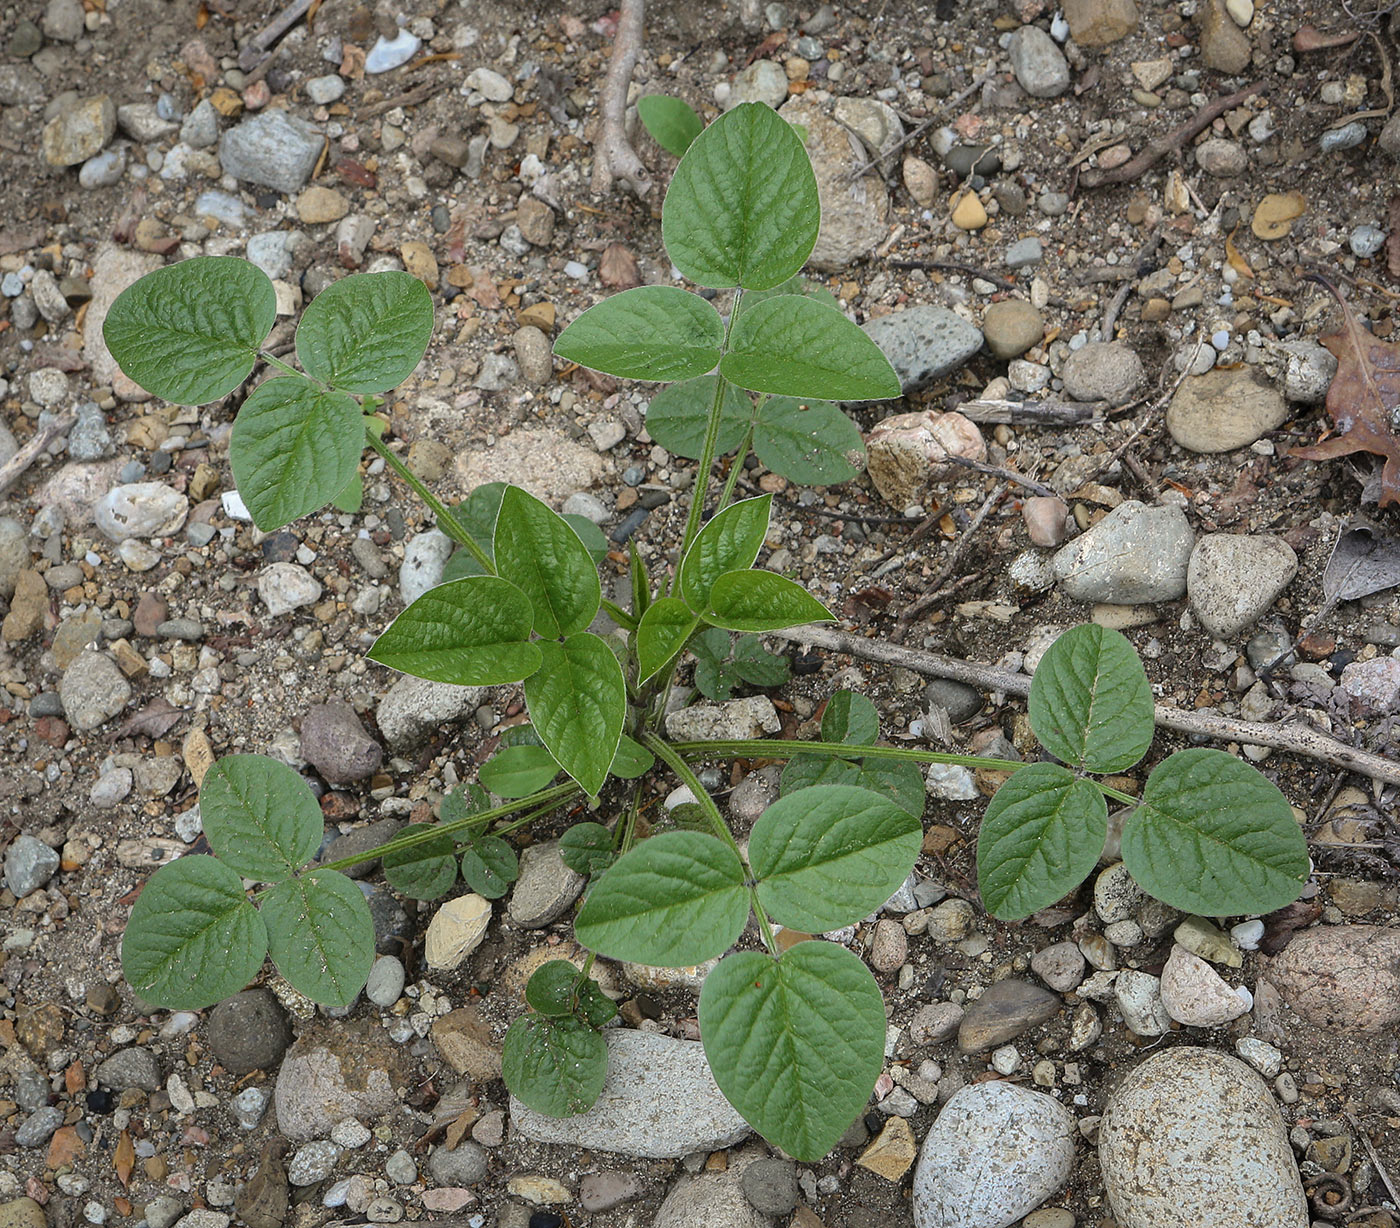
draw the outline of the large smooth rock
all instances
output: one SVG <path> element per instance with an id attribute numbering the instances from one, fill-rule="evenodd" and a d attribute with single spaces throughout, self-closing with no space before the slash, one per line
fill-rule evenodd
<path id="1" fill-rule="evenodd" d="M 723 1096 L 714 1081 L 701 1044 L 640 1031 L 612 1029 L 605 1033 L 608 1049 L 608 1076 L 597 1103 L 584 1114 L 558 1120 L 537 1112 L 511 1096 L 510 1111 L 514 1126 L 527 1139 L 653 1159 L 675 1158 L 697 1151 L 714 1151 L 729 1147 L 752 1132 L 749 1126 Z"/>
<path id="2" fill-rule="evenodd" d="M 977 999 L 967 1004 L 959 1027 L 958 1044 L 963 1053 L 982 1053 L 1002 1045 L 1053 1017 L 1064 1006 L 1059 996 L 1031 982 L 1014 978 L 1007 978 L 992 985 Z"/>
<path id="3" fill-rule="evenodd" d="M 1099 1129 L 1099 1156 L 1103 1182 L 1114 1216 L 1122 1228 L 1309 1228 L 1307 1207 L 1283 1122 L 1269 1089 L 1250 1067 L 1228 1055 L 1193 1047 L 1179 1047 L 1150 1057 L 1129 1073 L 1111 1096 Z"/>
<path id="4" fill-rule="evenodd" d="M 1054 1098 L 1007 1082 L 988 1082 L 966 1086 L 949 1099 L 923 1142 L 913 1181 L 913 1211 L 916 1228 L 1008 1228 L 1063 1188 L 1072 1173 L 1077 1128 L 1073 1115 Z"/>
<path id="5" fill-rule="evenodd" d="M 934 484 L 961 479 L 968 471 L 950 460 L 951 455 L 982 463 L 987 455 L 985 442 L 977 425 L 958 412 L 925 411 L 894 415 L 876 423 L 867 437 L 867 471 L 878 492 L 889 506 L 900 512 L 927 495 Z"/>
<path id="6" fill-rule="evenodd" d="M 651 1228 L 769 1228 L 775 1221 L 754 1207 L 744 1193 L 743 1178 L 759 1160 L 753 1155 L 741 1155 L 726 1170 L 703 1172 L 692 1177 L 683 1177 L 673 1186 L 657 1212 Z"/>
<path id="7" fill-rule="evenodd" d="M 249 117 L 224 133 L 219 146 L 219 159 L 224 172 L 246 182 L 271 188 L 282 193 L 294 193 L 307 182 L 324 147 L 324 136 L 308 123 L 282 109 L 272 108 Z"/>
<path id="8" fill-rule="evenodd" d="M 1257 369 L 1247 368 L 1215 369 L 1201 375 L 1187 378 L 1176 392 L 1167 411 L 1166 424 L 1174 441 L 1189 451 L 1205 454 L 1224 452 L 1248 446 L 1287 420 L 1289 411 L 1282 393 Z"/>
<path id="9" fill-rule="evenodd" d="M 1192 610 L 1208 632 L 1219 639 L 1234 636 L 1254 625 L 1274 604 L 1298 571 L 1297 555 L 1282 537 L 1266 534 L 1243 535 L 1219 533 L 1202 536 L 1194 547 L 1188 567 L 1187 586 Z"/>
<path id="10" fill-rule="evenodd" d="M 405 675 L 397 680 L 380 702 L 376 714 L 376 720 L 387 746 L 394 751 L 408 750 L 424 739 L 440 725 L 464 717 L 481 704 L 485 691 L 478 687 L 466 687 L 416 678 Z"/>
<path id="11" fill-rule="evenodd" d="M 918 391 L 969 361 L 982 348 L 984 337 L 979 328 L 951 310 L 931 305 L 920 305 L 875 318 L 862 325 L 863 330 L 880 348 L 896 371 L 904 394 Z"/>
<path id="12" fill-rule="evenodd" d="M 1183 511 L 1174 505 L 1151 506 L 1130 499 L 1121 504 L 1084 534 L 1059 550 L 1053 557 L 1054 571 L 1065 595 L 1080 601 L 1127 605 L 1175 600 L 1185 594 L 1189 562 L 1195 538 Z"/>
<path id="13" fill-rule="evenodd" d="M 555 506 L 574 491 L 590 489 L 612 470 L 611 462 L 592 449 L 575 442 L 560 432 L 548 429 L 518 429 L 498 438 L 493 447 L 468 449 L 457 461 L 457 479 L 462 488 L 469 490 L 487 482 L 504 481 L 517 485 Z"/>
<path id="14" fill-rule="evenodd" d="M 1295 936 L 1283 953 L 1269 963 L 1264 976 L 1275 986 L 1291 1008 L 1311 1024 L 1373 1034 L 1400 1022 L 1400 928 L 1364 925 L 1336 925 L 1307 930 Z"/>
<path id="15" fill-rule="evenodd" d="M 394 1088 L 405 1077 L 400 1054 L 377 1023 L 334 1020 L 324 1027 L 312 1026 L 283 1057 L 274 1092 L 278 1131 L 292 1142 L 324 1137 L 336 1123 L 348 1117 L 373 1119 L 396 1108 L 400 1103 Z"/>

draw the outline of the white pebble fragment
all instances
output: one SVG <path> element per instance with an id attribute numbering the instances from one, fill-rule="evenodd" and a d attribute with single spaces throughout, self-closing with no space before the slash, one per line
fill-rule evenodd
<path id="1" fill-rule="evenodd" d="M 1246 951 L 1257 949 L 1265 933 L 1265 923 L 1259 919 L 1252 919 L 1233 926 L 1229 931 L 1232 939 L 1239 948 Z"/>

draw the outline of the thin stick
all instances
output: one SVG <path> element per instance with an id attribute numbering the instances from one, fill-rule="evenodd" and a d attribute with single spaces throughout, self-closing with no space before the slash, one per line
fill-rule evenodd
<path id="1" fill-rule="evenodd" d="M 1303 724 L 1262 723 L 1156 705 L 1154 719 L 1158 727 L 1217 740 L 1263 746 L 1323 762 L 1392 784 L 1400 784 L 1400 763 L 1344 744 Z M 905 668 L 932 677 L 942 677 L 987 690 L 1024 698 L 1029 692 L 1031 677 L 989 666 L 819 627 L 808 626 L 771 633 L 797 643 Z"/>
<path id="2" fill-rule="evenodd" d="M 1038 425 L 1072 425 L 1092 421 L 1111 406 L 1107 401 L 1082 402 L 1048 401 L 977 400 L 963 402 L 956 406 L 956 412 L 974 422 L 985 424 Z"/>
<path id="3" fill-rule="evenodd" d="M 1377 1172 L 1380 1176 L 1393 1202 L 1400 1206 L 1400 1195 L 1397 1191 L 1386 1168 L 1380 1159 L 1366 1132 L 1360 1125 L 1354 1115 L 1349 1111 L 1344 1110 L 1343 1114 L 1356 1132 Z"/>
<path id="4" fill-rule="evenodd" d="M 1017 288 L 1015 283 L 978 266 L 956 262 L 911 258 L 886 261 L 889 266 L 897 268 L 962 272 L 981 279 L 1001 289 L 1010 290 Z"/>
<path id="5" fill-rule="evenodd" d="M 259 32 L 252 37 L 239 54 L 239 67 L 245 72 L 250 71 L 266 58 L 272 45 L 276 42 L 298 21 L 306 14 L 310 7 L 311 0 L 291 0 L 281 12 Z"/>
<path id="6" fill-rule="evenodd" d="M 1091 188 L 1112 184 L 1130 182 L 1146 172 L 1167 153 L 1184 145 L 1207 127 L 1216 119 L 1266 87 L 1261 81 L 1207 104 L 1189 121 L 1147 145 L 1141 153 L 1120 166 L 1106 171 L 1086 170 L 1080 173 L 1078 181 L 1081 186 Z"/>
<path id="7" fill-rule="evenodd" d="M 953 548 L 943 567 L 929 586 L 930 591 L 910 604 L 899 616 L 891 638 L 897 643 L 903 639 L 913 618 L 933 604 L 941 597 L 944 584 L 951 576 L 974 539 L 982 524 L 994 507 L 998 505 L 1008 492 L 1007 484 L 1003 482 L 984 501 L 974 518 Z"/>
<path id="8" fill-rule="evenodd" d="M 8 461 L 0 469 L 0 495 L 4 494 L 57 437 L 66 433 L 76 423 L 76 413 L 67 413 L 51 421 L 37 430 L 28 442 Z"/>
<path id="9" fill-rule="evenodd" d="M 1019 486 L 1038 496 L 1054 496 L 1057 492 L 1047 486 L 1013 470 L 955 455 L 950 453 L 946 457 L 947 462 L 982 473 L 998 477 L 1011 484 Z"/>
<path id="10" fill-rule="evenodd" d="M 629 86 L 644 36 L 644 0 L 622 0 L 612 53 L 600 97 L 601 120 L 594 146 L 594 163 L 590 187 L 595 194 L 604 195 L 610 191 L 615 179 L 620 181 L 638 197 L 644 197 L 651 185 L 644 166 L 627 138 L 625 120 Z"/>
<path id="11" fill-rule="evenodd" d="M 414 106 L 422 103 L 447 88 L 449 80 L 444 80 L 426 82 L 392 97 L 386 98 L 357 112 L 356 119 L 363 119 L 377 116 L 397 107 Z"/>

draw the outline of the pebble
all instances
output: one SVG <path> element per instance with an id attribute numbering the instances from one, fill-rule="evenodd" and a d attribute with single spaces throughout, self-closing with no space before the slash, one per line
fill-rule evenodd
<path id="1" fill-rule="evenodd" d="M 1355 701 L 1358 707 L 1367 712 L 1386 715 L 1400 703 L 1400 661 L 1392 657 L 1378 657 L 1369 660 L 1349 662 L 1343 669 L 1340 682 L 1341 690 Z"/>
<path id="2" fill-rule="evenodd" d="M 902 923 L 889 919 L 881 919 L 876 925 L 870 950 L 870 964 L 877 972 L 888 973 L 898 970 L 908 956 L 908 938 Z"/>
<path id="3" fill-rule="evenodd" d="M 944 481 L 960 479 L 965 471 L 947 460 L 953 455 L 981 462 L 987 458 L 986 443 L 976 425 L 958 412 L 925 411 L 892 415 L 877 422 L 866 437 L 867 471 L 878 492 L 890 507 L 901 513 L 927 496 L 934 485 Z"/>
<path id="4" fill-rule="evenodd" d="M 1031 969 L 1053 990 L 1062 994 L 1075 989 L 1083 979 L 1085 971 L 1085 960 L 1076 943 L 1066 941 L 1051 945 L 1036 953 L 1031 959 Z"/>
<path id="5" fill-rule="evenodd" d="M 867 335 L 877 344 L 895 369 L 905 394 L 919 391 L 967 363 L 983 347 L 982 331 L 958 314 L 945 308 L 921 305 L 870 320 L 862 326 Z"/>
<path id="6" fill-rule="evenodd" d="M 424 948 L 425 961 L 430 968 L 442 971 L 450 970 L 460 966 L 464 959 L 482 943 L 492 915 L 491 902 L 474 893 L 468 893 L 447 902 L 437 909 L 427 929 Z"/>
<path id="7" fill-rule="evenodd" d="M 304 85 L 308 98 L 316 105 L 327 106 L 337 101 L 344 95 L 346 88 L 345 80 L 338 74 L 333 73 L 309 79 Z"/>
<path id="8" fill-rule="evenodd" d="M 753 1209 L 743 1194 L 740 1184 L 742 1169 L 732 1163 L 728 1171 L 706 1171 L 694 1176 L 684 1176 L 671 1188 L 655 1215 L 650 1228 L 766 1228 L 772 1221 Z"/>
<path id="9" fill-rule="evenodd" d="M 970 686 L 947 679 L 936 679 L 925 686 L 924 697 L 926 704 L 943 708 L 955 726 L 970 719 L 983 709 L 984 701 L 981 692 Z"/>
<path id="10" fill-rule="evenodd" d="M 498 72 L 485 67 L 478 67 L 467 75 L 466 83 L 469 88 L 480 93 L 489 101 L 500 103 L 509 101 L 512 97 L 513 90 L 508 80 Z"/>
<path id="11" fill-rule="evenodd" d="M 638 1198 L 643 1194 L 640 1182 L 635 1173 L 628 1171 L 605 1170 L 601 1172 L 587 1174 L 582 1178 L 579 1188 L 579 1204 L 586 1213 L 597 1214 Z"/>
<path id="12" fill-rule="evenodd" d="M 939 1002 L 925 1005 L 919 1008 L 909 1026 L 910 1039 L 917 1046 L 927 1046 L 939 1044 L 949 1039 L 958 1032 L 965 1009 L 960 1004 L 952 1002 Z"/>
<path id="13" fill-rule="evenodd" d="M 1229 14 L 1223 0 L 1206 0 L 1197 9 L 1196 20 L 1200 27 L 1200 55 L 1206 68 L 1228 75 L 1238 75 L 1248 68 L 1253 52 L 1252 43 Z"/>
<path id="14" fill-rule="evenodd" d="M 514 351 L 521 375 L 528 384 L 539 386 L 549 383 L 553 375 L 553 359 L 551 342 L 544 332 L 537 327 L 526 325 L 517 330 L 512 339 Z"/>
<path id="15" fill-rule="evenodd" d="M 1318 142 L 1320 151 L 1325 154 L 1339 152 L 1356 147 L 1365 142 L 1368 132 L 1366 125 L 1358 120 L 1324 132 L 1319 138 Z"/>
<path id="16" fill-rule="evenodd" d="M 339 220 L 347 215 L 350 209 L 350 201 L 341 193 L 334 189 L 318 185 L 314 185 L 303 190 L 297 197 L 296 206 L 299 221 L 309 225 L 328 224 Z"/>
<path id="17" fill-rule="evenodd" d="M 1219 369 L 1185 379 L 1171 401 L 1166 418 L 1168 430 L 1175 441 L 1189 451 L 1208 454 L 1230 451 L 1247 446 L 1283 424 L 1289 416 L 1289 410 L 1277 389 L 1258 370 L 1243 367 L 1232 369 Z"/>
<path id="18" fill-rule="evenodd" d="M 131 697 L 132 686 L 112 658 L 101 652 L 86 649 L 79 654 L 64 672 L 59 685 L 59 692 L 67 721 L 75 732 L 81 733 L 91 731 L 119 713 Z"/>
<path id="19" fill-rule="evenodd" d="M 341 1153 L 341 1147 L 329 1140 L 315 1140 L 305 1144 L 296 1150 L 287 1166 L 287 1180 L 292 1186 L 303 1187 L 313 1185 L 329 1177 Z"/>
<path id="20" fill-rule="evenodd" d="M 763 1214 L 780 1216 L 790 1214 L 798 1203 L 798 1186 L 796 1166 L 790 1161 L 776 1158 L 761 1158 L 746 1167 L 740 1179 L 740 1185 L 744 1195 L 755 1209 Z"/>
<path id="21" fill-rule="evenodd" d="M 1224 1026 L 1248 1011 L 1250 1003 L 1227 984 L 1207 962 L 1179 945 L 1174 945 L 1161 973 L 1161 995 L 1163 1006 L 1172 1019 L 1186 1026 L 1208 1028 Z"/>
<path id="22" fill-rule="evenodd" d="M 764 696 L 754 696 L 713 704 L 697 704 L 668 714 L 666 718 L 666 733 L 674 741 L 727 741 L 751 739 L 777 732 L 781 724 L 771 700 Z"/>
<path id="23" fill-rule="evenodd" d="M 97 809 L 112 809 L 129 795 L 133 786 L 133 776 L 130 768 L 116 767 L 100 775 L 89 792 L 89 803 Z"/>
<path id="24" fill-rule="evenodd" d="M 252 115 L 224 133 L 219 144 L 219 160 L 224 172 L 242 181 L 288 194 L 296 192 L 307 182 L 320 156 L 324 143 L 323 135 L 308 123 L 280 108 L 271 108 Z"/>
<path id="25" fill-rule="evenodd" d="M 317 602 L 322 594 L 322 585 L 304 568 L 294 563 L 278 562 L 265 567 L 259 576 L 257 584 L 258 593 L 270 616 L 277 617 Z"/>
<path id="26" fill-rule="evenodd" d="M 1400 1022 L 1400 928 L 1365 925 L 1337 925 L 1303 930 L 1295 935 L 1283 953 L 1269 962 L 1263 975 L 1298 1015 L 1311 1024 L 1368 1035 L 1379 1033 Z"/>
<path id="27" fill-rule="evenodd" d="M 118 1051 L 101 1063 L 94 1073 L 95 1085 L 108 1088 L 121 1091 L 135 1088 L 154 1093 L 164 1085 L 156 1058 L 148 1049 L 141 1047 L 129 1047 Z"/>
<path id="28" fill-rule="evenodd" d="M 406 975 L 402 962 L 394 956 L 382 956 L 377 958 L 371 969 L 365 988 L 365 996 L 371 1003 L 386 1009 L 397 1002 L 403 991 Z"/>
<path id="29" fill-rule="evenodd" d="M 1042 313 L 1027 301 L 1015 299 L 1005 299 L 990 306 L 984 314 L 982 329 L 988 349 L 999 359 L 1017 358 L 1042 341 L 1045 329 L 1045 321 Z"/>
<path id="30" fill-rule="evenodd" d="M 14 838 L 6 850 L 4 860 L 4 881 L 9 890 L 18 898 L 22 898 L 44 886 L 58 869 L 60 860 L 58 853 L 46 844 L 30 835 L 22 834 Z"/>
<path id="31" fill-rule="evenodd" d="M 988 225 L 989 217 L 976 192 L 972 190 L 966 190 L 958 196 L 951 209 L 950 220 L 956 228 L 966 231 L 978 230 Z"/>
<path id="32" fill-rule="evenodd" d="M 1068 525 L 1069 509 L 1065 502 L 1057 496 L 1030 496 L 1023 505 L 1023 516 L 1032 545 L 1044 548 L 1055 548 L 1062 544 L 1068 535 Z"/>
<path id="33" fill-rule="evenodd" d="M 507 910 L 512 921 L 523 928 L 538 929 L 550 924 L 569 910 L 584 888 L 586 879 L 563 863 L 557 840 L 530 845 L 519 858 L 519 876 L 510 894 Z"/>
<path id="34" fill-rule="evenodd" d="M 1078 1131 L 1073 1115 L 1053 1097 L 1006 1082 L 986 1082 L 965 1087 L 949 1099 L 923 1141 L 913 1179 L 913 1212 L 918 1228 L 1003 1228 L 1028 1214 L 1064 1187 L 1071 1174 Z"/>
<path id="35" fill-rule="evenodd" d="M 765 58 L 756 60 L 741 71 L 732 83 L 729 97 L 725 104 L 726 109 L 731 109 L 743 103 L 754 102 L 762 103 L 775 109 L 783 105 L 788 93 L 788 82 L 785 71 L 774 61 Z"/>
<path id="36" fill-rule="evenodd" d="M 208 1040 L 215 1057 L 232 1074 L 239 1076 L 258 1070 L 269 1072 L 275 1070 L 293 1039 L 290 1023 L 285 1010 L 270 991 L 263 987 L 243 991 L 219 1003 L 210 1014 L 208 1025 Z"/>
<path id="37" fill-rule="evenodd" d="M 36 1148 L 48 1142 L 58 1128 L 64 1124 L 64 1111 L 56 1106 L 44 1106 L 31 1113 L 18 1127 L 14 1133 L 15 1144 L 23 1148 Z"/>
<path id="38" fill-rule="evenodd" d="M 1066 358 L 1060 374 L 1068 396 L 1077 401 L 1105 400 L 1116 406 L 1127 402 L 1144 378 L 1144 365 L 1134 349 L 1125 343 L 1115 342 L 1089 342 Z"/>
<path id="39" fill-rule="evenodd" d="M 1040 239 L 1032 236 L 1015 241 L 1008 247 L 1004 260 L 1007 267 L 1013 269 L 1032 267 L 1040 263 L 1043 257 L 1043 246 Z"/>
<path id="40" fill-rule="evenodd" d="M 486 693 L 481 687 L 465 687 L 404 676 L 396 680 L 377 707 L 375 717 L 385 743 L 391 751 L 402 752 L 419 744 L 440 726 L 466 717 L 480 706 Z"/>
<path id="41" fill-rule="evenodd" d="M 489 1165 L 488 1153 L 483 1147 L 473 1141 L 463 1141 L 450 1150 L 442 1146 L 435 1147 L 428 1159 L 427 1166 L 428 1174 L 437 1185 L 450 1187 L 458 1187 L 476 1184 L 486 1179 Z"/>
<path id="42" fill-rule="evenodd" d="M 378 770 L 383 758 L 382 748 L 365 730 L 351 705 L 342 700 L 333 699 L 324 704 L 313 705 L 303 717 L 300 738 L 300 753 L 330 784 L 346 784 L 369 778 Z"/>
<path id="43" fill-rule="evenodd" d="M 1025 25 L 1012 34 L 1009 50 L 1012 68 L 1017 80 L 1026 93 L 1036 98 L 1056 98 L 1069 88 L 1071 79 L 1069 65 L 1062 51 L 1045 31 L 1034 25 Z"/>
<path id="44" fill-rule="evenodd" d="M 43 159 L 52 167 L 62 168 L 82 163 L 95 156 L 111 141 L 116 129 L 116 109 L 109 95 L 103 95 L 75 101 L 55 115 L 44 127 L 41 134 Z"/>
<path id="45" fill-rule="evenodd" d="M 1316 341 L 1296 340 L 1281 343 L 1281 347 L 1289 353 L 1285 368 L 1283 388 L 1285 398 L 1291 402 L 1314 405 L 1323 403 L 1338 368 L 1338 359 Z"/>
<path id="46" fill-rule="evenodd" d="M 104 150 L 85 161 L 79 171 L 79 186 L 88 191 L 114 185 L 120 181 L 126 170 L 127 158 L 125 148 L 116 147 Z"/>
<path id="47" fill-rule="evenodd" d="M 1053 558 L 1056 575 L 1065 594 L 1075 600 L 1120 605 L 1174 601 L 1185 594 L 1194 534 L 1182 509 L 1173 505 L 1147 506 L 1131 499 L 1121 504 L 1080 537 L 1060 549 Z"/>
<path id="48" fill-rule="evenodd" d="M 1079 46 L 1088 48 L 1105 46 L 1124 38 L 1138 26 L 1138 13 L 1135 0 L 1066 0 L 1062 9 L 1071 35 Z"/>
<path id="49" fill-rule="evenodd" d="M 417 53 L 423 41 L 407 30 L 401 29 L 392 40 L 380 36 L 365 59 L 365 72 L 372 75 L 387 72 L 406 64 Z"/>
<path id="50" fill-rule="evenodd" d="M 909 156 L 904 159 L 902 166 L 902 176 L 905 187 L 916 204 L 922 208 L 928 208 L 932 206 L 937 197 L 938 184 L 937 173 L 932 165 L 920 158 Z"/>
<path id="51" fill-rule="evenodd" d="M 1244 174 L 1249 168 L 1249 159 L 1245 150 L 1238 142 L 1219 138 L 1211 138 L 1196 146 L 1194 151 L 1198 165 L 1207 173 L 1219 178 L 1229 178 Z"/>
<path id="52" fill-rule="evenodd" d="M 1217 533 L 1203 535 L 1194 546 L 1188 567 L 1187 587 L 1191 608 L 1207 632 L 1217 639 L 1231 639 L 1255 624 L 1267 612 L 1298 572 L 1296 552 L 1280 537 L 1266 534 L 1248 535 Z"/>
<path id="53" fill-rule="evenodd" d="M 564 515 L 580 515 L 595 525 L 602 525 L 609 519 L 610 513 L 602 501 L 588 492 L 579 491 L 572 494 L 564 501 L 561 510 Z"/>
<path id="54" fill-rule="evenodd" d="M 173 535 L 182 527 L 188 514 L 189 501 L 186 496 L 161 483 L 139 482 L 112 487 L 93 507 L 95 526 L 114 543 L 131 538 L 150 538 Z"/>
<path id="55" fill-rule="evenodd" d="M 964 801 L 975 800 L 979 795 L 974 773 L 967 766 L 935 763 L 930 765 L 925 775 L 926 790 L 929 796 L 948 801 Z"/>
<path id="56" fill-rule="evenodd" d="M 274 1093 L 278 1131 L 289 1140 L 300 1141 L 325 1137 L 336 1123 L 350 1117 L 374 1119 L 401 1106 L 394 1084 L 403 1078 L 397 1051 L 377 1023 L 348 1025 L 341 1019 L 324 1029 L 317 1027 L 305 1030 L 280 1063 Z"/>
<path id="57" fill-rule="evenodd" d="M 1243 954 L 1219 928 L 1203 918 L 1188 916 L 1175 929 L 1173 935 L 1177 943 L 1191 953 L 1210 962 L 1234 968 L 1243 967 Z"/>
<path id="58" fill-rule="evenodd" d="M 655 1159 L 676 1158 L 698 1151 L 714 1151 L 730 1147 L 750 1133 L 750 1127 L 726 1101 L 715 1084 L 701 1044 L 643 1031 L 610 1029 L 604 1033 L 608 1048 L 608 1077 L 599 1099 L 588 1112 L 563 1119 L 547 1117 L 511 1097 L 510 1115 L 513 1126 L 522 1136 L 539 1142 L 615 1152 L 630 1156 Z M 685 1105 L 685 1112 L 676 1112 L 677 1105 Z"/>
<path id="59" fill-rule="evenodd" d="M 1378 227 L 1367 223 L 1354 228 L 1348 238 L 1348 245 L 1353 254 L 1360 258 L 1367 259 L 1377 254 L 1386 240 L 1386 233 Z"/>
<path id="60" fill-rule="evenodd" d="M 1262 1075 L 1267 1078 L 1274 1078 L 1279 1075 L 1282 1068 L 1283 1055 L 1276 1047 L 1255 1037 L 1243 1037 L 1236 1041 L 1236 1052 Z"/>
<path id="61" fill-rule="evenodd" d="M 1006 978 L 988 987 L 980 997 L 965 1006 L 958 1032 L 958 1046 L 961 1052 L 969 1054 L 983 1053 L 1015 1039 L 1034 1027 L 1050 1019 L 1062 1009 L 1063 1003 L 1057 995 L 1033 983 L 1016 978 Z"/>
<path id="62" fill-rule="evenodd" d="M 1160 981 L 1158 977 L 1137 970 L 1129 969 L 1118 973 L 1113 983 L 1114 998 L 1126 1024 L 1134 1034 L 1145 1037 L 1160 1036 L 1170 1029 L 1172 1021 L 1162 1002 Z"/>
<path id="63" fill-rule="evenodd" d="M 1111 1095 L 1099 1126 L 1099 1162 L 1108 1202 L 1120 1228 L 1172 1228 L 1189 1223 L 1195 1228 L 1309 1228 L 1307 1205 L 1277 1104 L 1259 1075 L 1235 1057 L 1185 1045 L 1150 1056 L 1126 1076 Z"/>
<path id="64" fill-rule="evenodd" d="M 180 139 L 182 143 L 194 149 L 204 149 L 212 146 L 218 141 L 219 127 L 218 113 L 210 99 L 206 98 L 199 102 L 180 126 Z"/>

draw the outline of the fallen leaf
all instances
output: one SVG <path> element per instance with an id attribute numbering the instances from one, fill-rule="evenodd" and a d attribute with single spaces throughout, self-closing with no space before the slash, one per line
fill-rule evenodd
<path id="1" fill-rule="evenodd" d="M 114 1156 L 114 1166 L 118 1179 L 124 1188 L 129 1189 L 131 1176 L 135 1162 L 135 1154 L 133 1142 L 128 1131 L 124 1128 L 121 1132 Z"/>
<path id="2" fill-rule="evenodd" d="M 449 1123 L 446 1128 L 444 1141 L 446 1150 L 451 1151 L 455 1150 L 477 1119 L 480 1111 L 473 1107 L 461 1113 Z"/>
<path id="3" fill-rule="evenodd" d="M 147 736 L 153 739 L 163 736 L 185 715 L 184 710 L 173 706 L 163 697 L 158 696 L 142 709 L 130 717 L 117 731 L 116 738 L 128 737 L 134 734 Z"/>
<path id="4" fill-rule="evenodd" d="M 1272 193 L 1265 196 L 1256 208 L 1251 225 L 1254 235 L 1265 240 L 1272 240 L 1284 237 L 1290 232 L 1292 222 L 1307 211 L 1307 202 L 1300 192 L 1295 191 L 1287 193 Z"/>
<path id="5" fill-rule="evenodd" d="M 1389 233 L 1386 244 L 1387 268 L 1392 277 L 1400 280 L 1400 195 L 1391 199 L 1388 212 L 1388 221 Z"/>
<path id="6" fill-rule="evenodd" d="M 1323 595 L 1329 603 L 1339 600 L 1355 600 L 1400 585 L 1400 542 L 1366 521 L 1345 521 L 1322 576 Z"/>
<path id="7" fill-rule="evenodd" d="M 1247 261 L 1238 250 L 1234 242 L 1234 236 L 1238 229 L 1238 225 L 1226 239 L 1225 248 L 1228 262 L 1239 276 L 1249 279 L 1254 279 L 1255 275 Z"/>
<path id="8" fill-rule="evenodd" d="M 604 285 L 613 289 L 623 290 L 638 287 L 642 282 L 636 256 L 622 244 L 612 243 L 603 251 L 599 265 L 599 278 Z"/>
<path id="9" fill-rule="evenodd" d="M 1302 26 L 1296 31 L 1292 41 L 1295 51 L 1306 52 L 1346 46 L 1360 37 L 1360 31 L 1355 30 L 1329 34 L 1320 31 L 1309 23 Z"/>
<path id="10" fill-rule="evenodd" d="M 1385 458 L 1379 502 L 1383 508 L 1387 503 L 1400 504 L 1400 441 L 1391 431 L 1392 413 L 1400 408 L 1400 344 L 1383 342 L 1364 330 L 1348 303 L 1331 283 L 1316 275 L 1308 276 L 1328 288 L 1341 306 L 1344 318 L 1340 332 L 1321 338 L 1321 342 L 1338 360 L 1338 368 L 1327 393 L 1326 409 L 1341 433 L 1336 437 L 1307 448 L 1292 450 L 1291 455 L 1309 460 L 1325 460 L 1364 451 Z"/>

